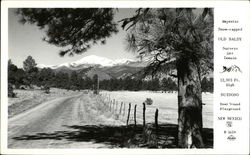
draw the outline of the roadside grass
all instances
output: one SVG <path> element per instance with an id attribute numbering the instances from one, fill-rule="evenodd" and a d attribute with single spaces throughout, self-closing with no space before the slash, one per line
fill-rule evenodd
<path id="1" fill-rule="evenodd" d="M 93 122 L 93 124 L 112 125 L 123 125 L 124 123 L 123 121 L 115 119 L 114 116 L 114 115 L 110 110 L 107 104 L 107 101 L 106 103 L 101 95 L 97 95 L 90 93 L 87 94 L 84 94 L 84 97 L 82 98 L 82 102 L 84 102 L 83 107 L 84 105 L 84 109 L 86 112 L 87 117 L 88 115 L 88 120 L 89 122 Z"/>
<path id="2" fill-rule="evenodd" d="M 116 111 L 118 112 L 110 111 L 109 107 L 104 99 L 103 95 L 98 95 L 88 94 L 89 96 L 87 105 L 87 109 L 90 114 L 96 116 L 92 121 L 98 123 L 83 125 L 80 124 L 71 126 L 65 126 L 72 129 L 76 129 L 76 131 L 70 132 L 65 131 L 63 134 L 59 133 L 60 136 L 66 134 L 60 138 L 65 138 L 70 141 L 84 142 L 88 142 L 90 141 L 97 144 L 102 143 L 107 144 L 107 148 L 178 148 L 177 144 L 178 134 L 178 127 L 176 124 L 166 123 L 160 122 L 157 131 L 153 123 L 147 123 L 145 127 L 141 124 L 137 124 L 136 126 L 133 124 L 126 126 L 126 116 L 119 114 L 119 110 Z M 203 128 L 203 136 L 205 148 L 213 148 L 213 129 L 209 128 Z M 46 135 L 47 136 L 57 137 L 57 133 L 53 133 L 50 135 Z M 39 136 L 35 138 L 44 138 Z"/>
<path id="3" fill-rule="evenodd" d="M 69 90 L 69 91 L 62 89 L 55 88 L 51 88 L 51 92 L 48 94 L 44 92 L 44 90 L 37 89 L 29 90 L 14 90 L 14 94 L 15 93 L 18 95 L 14 98 L 8 98 L 8 116 L 9 118 L 14 116 L 25 111 L 34 107 L 42 103 L 50 100 L 55 99 L 59 97 L 69 96 L 79 94 L 79 92 L 77 91 L 73 91 Z"/>
<path id="4" fill-rule="evenodd" d="M 114 98 L 117 103 L 118 101 L 118 107 L 119 105 L 118 111 L 119 113 L 120 104 L 122 101 L 125 105 L 125 109 L 126 111 L 125 116 L 125 120 L 126 122 L 126 118 L 128 109 L 128 104 L 131 103 L 131 113 L 130 117 L 129 124 L 133 124 L 134 119 L 134 115 L 133 115 L 135 104 L 137 105 L 136 118 L 138 124 L 142 124 L 143 122 L 143 105 L 142 103 L 147 99 L 145 98 L 150 98 L 153 100 L 153 104 L 149 105 L 146 105 L 146 113 L 145 111 L 146 118 L 146 122 L 149 123 L 154 123 L 154 122 L 156 107 L 159 111 L 159 115 L 158 119 L 159 123 L 164 123 L 177 124 L 178 116 L 178 100 L 176 92 L 170 93 L 169 92 L 165 93 L 160 92 L 140 91 L 102 91 L 101 94 L 112 101 L 113 101 Z M 203 105 L 203 126 L 206 128 L 213 128 L 213 94 L 209 93 L 203 93 L 202 96 L 202 100 L 205 105 Z M 119 120 L 122 117 L 120 116 Z M 123 116 L 122 119 L 124 119 Z"/>
<path id="5" fill-rule="evenodd" d="M 125 116 L 117 114 L 120 110 L 114 111 L 110 111 L 109 106 L 102 95 L 96 95 L 89 93 L 81 92 L 82 97 L 78 98 L 77 101 L 85 104 L 80 104 L 79 110 L 83 110 L 84 118 L 87 122 L 79 123 L 75 123 L 68 125 L 63 126 L 69 129 L 60 130 L 52 132 L 42 132 L 33 134 L 17 136 L 12 139 L 23 141 L 46 140 L 52 140 L 67 141 L 70 143 L 91 142 L 93 144 L 103 144 L 101 145 L 94 145 L 94 147 L 109 148 L 166 148 L 177 148 L 178 131 L 178 127 L 176 124 L 159 122 L 157 130 L 153 123 L 147 123 L 145 127 L 141 124 L 136 124 L 138 125 L 131 124 L 127 126 L 125 125 L 126 115 Z M 205 128 L 203 130 L 203 136 L 205 148 L 213 148 L 213 129 Z M 35 103 L 29 103 L 28 99 L 22 101 L 26 108 L 28 104 L 32 105 Z M 63 96 L 71 94 L 72 93 L 68 92 L 70 94 L 63 93 L 64 90 L 57 90 L 57 93 L 62 92 Z M 16 103 L 20 109 L 23 109 L 21 104 Z M 72 92 L 73 94 L 77 92 Z M 34 102 L 34 99 L 31 101 Z"/>

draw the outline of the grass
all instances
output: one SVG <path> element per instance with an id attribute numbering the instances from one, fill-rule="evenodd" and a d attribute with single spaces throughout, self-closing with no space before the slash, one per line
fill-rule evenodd
<path id="1" fill-rule="evenodd" d="M 59 97 L 64 97 L 65 95 L 69 95 L 79 94 L 79 92 L 77 91 L 73 91 L 69 90 L 69 91 L 62 89 L 55 88 L 51 88 L 50 93 L 48 94 L 45 93 L 44 90 L 32 89 L 34 90 L 14 90 L 14 94 L 15 93 L 18 95 L 14 98 L 8 98 L 8 116 L 9 118 L 14 116 L 25 111 L 34 107 L 42 103 Z"/>
<path id="2" fill-rule="evenodd" d="M 112 148 L 178 148 L 177 143 L 178 135 L 177 137 L 178 129 L 177 124 L 170 123 L 165 120 L 159 121 L 157 132 L 153 123 L 147 121 L 146 127 L 143 127 L 142 123 L 138 121 L 136 127 L 133 123 L 133 110 L 131 110 L 131 118 L 130 125 L 126 126 L 127 111 L 124 115 L 119 113 L 119 105 L 116 111 L 110 111 L 109 105 L 104 99 L 105 95 L 100 95 L 86 94 L 84 100 L 79 100 L 84 103 L 85 116 L 89 123 L 90 124 L 78 124 L 64 125 L 64 130 L 55 131 L 51 132 L 43 132 L 26 135 L 22 135 L 12 138 L 19 141 L 53 140 L 58 141 L 67 141 L 70 143 L 90 142 L 94 144 L 104 144 L 102 145 L 93 145 L 93 147 Z M 213 129 L 209 128 L 204 128 L 202 133 L 205 146 L 205 148 L 213 148 Z M 68 93 L 62 90 L 57 90 L 57 94 L 61 94 Z M 29 104 L 29 101 L 22 100 L 26 105 Z M 16 103 L 20 108 L 22 104 Z M 151 116 L 147 115 L 146 120 Z M 70 94 L 76 92 L 67 92 Z M 125 110 L 127 110 L 127 106 Z M 168 111 L 166 108 L 166 112 Z"/>
<path id="3" fill-rule="evenodd" d="M 153 101 L 152 105 L 146 105 L 146 122 L 149 123 L 153 123 L 154 121 L 154 117 L 156 109 L 156 107 L 159 111 L 159 115 L 158 119 L 159 123 L 164 123 L 177 124 L 178 115 L 177 92 L 171 93 L 152 92 L 146 91 L 137 91 L 139 92 L 133 91 L 102 91 L 101 93 L 106 99 L 107 102 L 109 95 L 111 100 L 115 99 L 116 103 L 118 100 L 118 110 L 114 113 L 118 113 L 120 108 L 121 102 L 124 102 L 126 111 L 125 115 L 122 119 L 126 121 L 127 112 L 128 108 L 128 104 L 131 103 L 131 109 L 130 122 L 128 123 L 133 123 L 134 119 L 133 117 L 134 111 L 134 105 L 137 104 L 137 122 L 142 125 L 143 119 L 143 104 L 142 104 L 146 99 L 147 98 L 151 98 Z M 203 106 L 203 126 L 206 128 L 212 128 L 213 126 L 213 94 L 207 93 L 208 94 L 203 93 L 202 96 L 204 105 Z"/>

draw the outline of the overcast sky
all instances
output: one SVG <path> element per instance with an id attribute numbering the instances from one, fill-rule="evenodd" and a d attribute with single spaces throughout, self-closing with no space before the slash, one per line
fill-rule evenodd
<path id="1" fill-rule="evenodd" d="M 114 59 L 129 58 L 135 58 L 134 54 L 125 50 L 125 43 L 124 39 L 127 33 L 121 29 L 120 25 L 118 26 L 119 30 L 119 34 L 115 34 L 110 38 L 108 38 L 105 45 L 95 45 L 85 53 L 71 57 L 65 55 L 64 57 L 60 57 L 58 53 L 59 53 L 60 48 L 42 41 L 42 37 L 46 34 L 41 30 L 40 30 L 34 25 L 25 24 L 25 25 L 19 23 L 17 17 L 14 13 L 14 9 L 9 9 L 9 51 L 9 57 L 15 65 L 19 67 L 23 67 L 23 61 L 30 55 L 35 59 L 38 64 L 53 65 L 61 64 L 67 62 L 75 61 L 89 55 L 95 55 L 108 58 L 114 60 Z M 134 13 L 134 9 L 119 9 L 115 17 L 115 21 L 121 20 L 126 17 L 131 17 Z"/>

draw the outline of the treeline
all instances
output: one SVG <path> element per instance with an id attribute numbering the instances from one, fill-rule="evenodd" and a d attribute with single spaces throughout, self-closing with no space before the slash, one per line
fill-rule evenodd
<path id="1" fill-rule="evenodd" d="M 134 91 L 145 90 L 158 91 L 162 90 L 165 91 L 171 91 L 176 90 L 178 89 L 176 83 L 170 78 L 163 78 L 161 81 L 157 78 L 155 78 L 151 80 L 133 79 L 131 77 L 127 77 L 123 79 L 116 79 L 104 80 L 100 82 L 100 89 L 109 90 L 109 91 L 118 90 L 127 90 Z"/>
<path id="2" fill-rule="evenodd" d="M 214 88 L 214 79 L 212 78 L 208 78 L 204 77 L 201 82 L 201 86 L 202 92 L 213 92 Z"/>
<path id="3" fill-rule="evenodd" d="M 45 87 L 53 87 L 71 90 L 96 89 L 97 87 L 97 83 L 99 83 L 99 89 L 113 91 L 118 90 L 122 90 L 137 91 L 141 90 L 162 91 L 173 91 L 178 89 L 176 82 L 171 78 L 166 78 L 160 79 L 156 78 L 149 80 L 138 79 L 129 77 L 122 79 L 111 79 L 99 81 L 97 80 L 98 76 L 96 74 L 93 78 L 87 77 L 82 77 L 82 74 L 78 74 L 75 70 L 71 74 L 60 72 L 56 72 L 50 68 L 37 69 L 36 64 L 34 59 L 29 55 L 23 63 L 23 68 L 19 68 L 16 66 L 9 59 L 8 66 L 8 81 L 9 85 L 14 86 L 17 88 L 32 88 L 32 86 Z M 213 79 L 203 78 L 202 83 L 202 90 L 208 92 L 213 92 Z"/>
<path id="4" fill-rule="evenodd" d="M 26 71 L 22 68 L 18 68 L 10 61 L 8 69 L 9 70 L 8 75 L 9 83 L 13 85 L 17 88 L 24 87 L 22 86 L 31 87 L 34 85 L 41 87 L 42 86 L 46 86 L 59 88 L 71 90 L 92 89 L 96 88 L 97 82 L 96 77 L 97 75 L 92 78 L 87 77 L 83 77 L 74 70 L 71 74 L 60 72 L 55 73 L 52 69 L 48 68 L 39 69 L 35 67 L 32 70 Z M 99 82 L 99 89 L 112 91 L 119 90 L 128 90 L 133 91 L 146 90 L 150 90 L 155 91 L 162 90 L 166 91 L 171 90 L 177 90 L 177 86 L 175 82 L 170 78 L 161 80 L 161 81 L 157 78 L 150 80 L 132 79 L 131 77 L 127 77 L 123 79 L 115 79 L 103 80 Z"/>
<path id="5" fill-rule="evenodd" d="M 12 63 L 9 59 L 8 66 L 8 83 L 18 89 L 21 88 L 32 88 L 33 86 L 44 87 L 53 87 L 71 90 L 90 89 L 92 88 L 92 79 L 91 79 L 87 77 L 84 79 L 78 74 L 74 70 L 71 74 L 60 72 L 56 72 L 50 68 L 48 68 L 38 69 L 34 60 L 32 57 L 28 57 L 25 61 L 24 63 L 24 67 L 23 68 L 19 68 Z"/>

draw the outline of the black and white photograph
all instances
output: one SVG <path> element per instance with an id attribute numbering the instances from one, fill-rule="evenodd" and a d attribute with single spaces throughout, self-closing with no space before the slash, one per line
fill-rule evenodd
<path id="1" fill-rule="evenodd" d="M 212 148 L 214 143 L 213 124 L 213 98 L 214 84 L 213 80 L 214 58 L 214 8 L 101 8 L 32 8 L 8 8 L 8 138 L 7 145 L 9 149 L 46 149 L 61 148 L 65 149 L 76 148 L 106 148 L 110 149 L 125 148 L 143 149 L 148 148 L 160 149 L 183 148 L 188 149 L 203 148 L 207 149 Z"/>
<path id="2" fill-rule="evenodd" d="M 27 1 L 9 0 L 2 0 L 1 5 L 1 61 L 0 69 L 1 77 L 0 106 L 1 115 L 0 128 L 0 154 L 13 154 L 26 155 L 41 154 L 45 155 L 58 154 L 66 155 L 71 154 L 109 155 L 116 154 L 126 155 L 193 154 L 249 154 L 250 130 L 250 104 L 250 43 L 250 2 L 246 0 L 238 1 L 155 1 L 121 0 L 117 1 L 83 0 L 66 1 L 56 0 L 31 0 Z"/>

